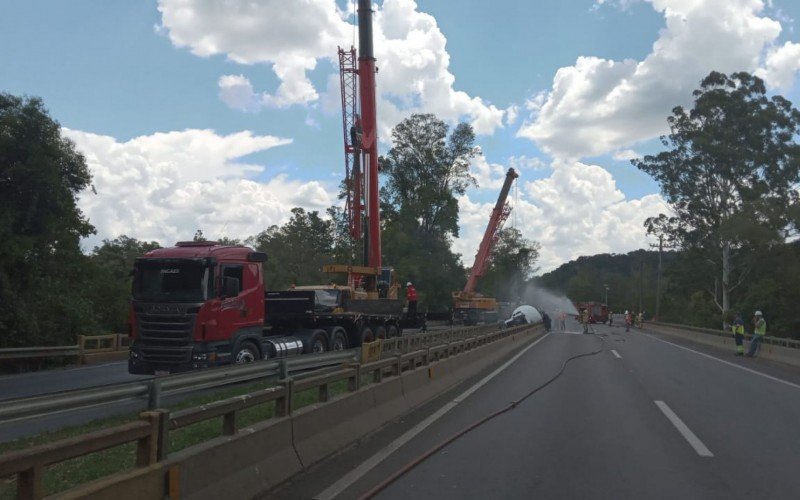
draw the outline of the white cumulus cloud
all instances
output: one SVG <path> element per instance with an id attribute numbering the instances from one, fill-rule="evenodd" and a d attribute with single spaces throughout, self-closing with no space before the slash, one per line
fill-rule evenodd
<path id="1" fill-rule="evenodd" d="M 763 15 L 764 5 L 761 0 L 648 0 L 653 8 L 664 15 L 666 25 L 655 42 L 649 55 L 642 62 L 630 59 L 618 61 L 589 56 L 579 57 L 574 65 L 560 68 L 553 79 L 552 89 L 545 94 L 537 94 L 526 103 L 531 114 L 518 131 L 518 136 L 533 140 L 549 153 L 560 158 L 578 158 L 606 153 L 662 134 L 667 131 L 666 118 L 674 106 L 691 104 L 691 91 L 698 87 L 700 80 L 713 70 L 729 73 L 737 71 L 754 71 L 759 68 L 766 49 L 774 43 L 782 30 L 779 22 Z M 796 60 L 790 59 L 795 50 L 794 46 L 787 45 L 771 54 L 772 70 L 768 56 L 767 71 L 775 82 L 785 83 L 796 68 Z"/>
<path id="2" fill-rule="evenodd" d="M 663 200 L 658 194 L 648 195 L 638 199 L 627 199 L 617 187 L 612 175 L 600 166 L 571 161 L 556 161 L 551 166 L 554 172 L 549 177 L 532 181 L 521 181 L 518 200 L 511 195 L 508 200 L 514 207 L 506 226 L 511 226 L 516 219 L 516 227 L 525 237 L 542 243 L 541 256 L 538 264 L 545 272 L 579 256 L 601 253 L 622 253 L 646 246 L 648 239 L 643 228 L 644 219 L 668 210 Z M 460 238 L 455 241 L 454 249 L 462 254 L 465 266 L 471 265 L 495 202 L 479 203 L 473 201 L 468 193 L 459 199 L 460 219 Z"/>
<path id="3" fill-rule="evenodd" d="M 297 104 L 311 104 L 320 100 L 320 93 L 308 78 L 308 72 L 315 69 L 319 60 L 328 60 L 338 67 L 336 46 L 349 47 L 352 42 L 352 26 L 334 0 L 264 0 L 256 2 L 248 0 L 158 0 L 162 21 L 160 31 L 166 33 L 175 46 L 188 48 L 193 54 L 203 57 L 221 54 L 241 65 L 270 64 L 281 84 L 272 92 L 254 91 L 249 81 L 242 75 L 225 75 L 219 80 L 220 95 L 224 102 L 235 109 L 253 111 L 262 107 L 283 108 Z M 391 127 L 413 112 L 431 112 L 450 122 L 462 119 L 470 121 L 478 134 L 490 134 L 502 126 L 506 111 L 457 89 L 454 75 L 449 71 L 450 56 L 446 48 L 446 39 L 433 16 L 420 11 L 414 0 L 387 0 L 375 6 L 374 25 L 375 54 L 380 71 L 378 75 L 380 134 L 386 139 Z M 338 110 L 338 83 L 330 79 L 321 99 L 325 111 Z"/>
<path id="4" fill-rule="evenodd" d="M 756 71 L 757 75 L 765 80 L 770 86 L 784 90 L 791 88 L 794 82 L 796 72 L 800 69 L 800 43 L 786 42 L 785 44 L 771 49 L 767 54 L 764 67 Z"/>
<path id="5" fill-rule="evenodd" d="M 208 238 L 225 236 L 243 238 L 286 220 L 292 207 L 300 206 L 321 211 L 331 205 L 333 198 L 324 185 L 316 181 L 302 182 L 281 174 L 265 182 L 257 182 L 251 178 L 264 170 L 263 166 L 240 161 L 241 157 L 290 143 L 289 139 L 243 132 L 220 135 L 211 130 L 194 129 L 148 135 L 121 142 L 112 137 L 64 128 L 64 135 L 75 142 L 78 150 L 85 155 L 97 193 L 83 192 L 78 204 L 99 232 L 85 243 L 90 247 L 107 238 L 113 238 L 123 234 L 143 240 L 155 240 L 163 244 L 171 244 L 178 240 L 191 239 L 196 229 L 201 228 Z"/>

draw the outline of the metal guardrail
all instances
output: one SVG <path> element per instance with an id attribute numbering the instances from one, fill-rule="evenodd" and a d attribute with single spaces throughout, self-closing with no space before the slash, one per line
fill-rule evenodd
<path id="1" fill-rule="evenodd" d="M 90 336 L 78 335 L 78 344 L 65 346 L 45 346 L 10 348 L 0 349 L 0 360 L 9 361 L 17 361 L 21 360 L 60 357 L 77 357 L 92 354 L 122 351 L 128 349 L 130 341 L 127 335 L 121 334 L 106 334 Z"/>
<path id="2" fill-rule="evenodd" d="M 649 324 L 671 328 L 686 330 L 696 332 L 722 337 L 733 337 L 732 331 L 721 330 L 685 325 L 670 323 L 650 321 L 651 322 L 645 322 L 645 326 Z M 765 336 L 762 342 L 765 344 L 779 346 L 796 349 L 800 349 L 800 341 L 788 338 Z M 744 337 L 748 340 L 752 339 L 752 334 L 746 333 Z"/>
<path id="3" fill-rule="evenodd" d="M 159 407 L 163 397 L 177 395 L 244 382 L 251 382 L 281 375 L 283 370 L 287 374 L 335 366 L 356 359 L 356 351 L 341 351 L 268 361 L 215 368 L 199 371 L 157 377 L 141 381 L 130 382 L 8 400 L 4 400 L 0 410 L 0 424 L 27 419 L 33 419 L 48 415 L 88 408 L 96 405 L 137 401 L 146 401 L 150 410 Z"/>
<path id="4" fill-rule="evenodd" d="M 356 349 L 347 351 L 322 353 L 210 369 L 156 377 L 141 381 L 136 381 L 6 400 L 0 407 L 0 424 L 84 409 L 103 404 L 134 402 L 147 402 L 148 410 L 160 407 L 162 398 L 274 377 L 284 378 L 289 375 L 336 366 L 349 361 L 355 361 L 359 355 Z M 398 337 L 383 340 L 382 357 L 473 339 L 492 331 L 498 331 L 498 325 L 482 325 L 482 326 L 443 330 Z"/>
<path id="5" fill-rule="evenodd" d="M 0 349 L 0 360 L 13 360 L 50 357 L 73 356 L 77 356 L 81 354 L 80 346 L 76 344 L 72 346 L 58 346 L 36 347 L 8 348 Z"/>

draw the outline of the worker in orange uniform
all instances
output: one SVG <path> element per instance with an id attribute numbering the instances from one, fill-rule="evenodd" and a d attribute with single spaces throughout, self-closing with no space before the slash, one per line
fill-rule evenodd
<path id="1" fill-rule="evenodd" d="M 407 300 L 408 304 L 407 313 L 410 318 L 416 317 L 417 311 L 417 302 L 418 298 L 416 289 L 411 282 L 407 282 Z"/>

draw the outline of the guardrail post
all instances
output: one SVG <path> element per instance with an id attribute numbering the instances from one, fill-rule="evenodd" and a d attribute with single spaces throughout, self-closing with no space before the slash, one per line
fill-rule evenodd
<path id="1" fill-rule="evenodd" d="M 383 368 L 377 368 L 379 369 L 374 369 L 372 372 L 373 379 L 373 383 L 379 383 L 382 381 L 383 373 Z"/>
<path id="2" fill-rule="evenodd" d="M 151 413 L 157 414 L 157 422 L 156 451 L 156 457 L 157 461 L 161 461 L 167 457 L 169 453 L 169 441 L 168 437 L 169 429 L 169 420 L 170 412 L 165 409 L 158 409 Z"/>
<path id="3" fill-rule="evenodd" d="M 223 426 L 222 431 L 223 435 L 232 435 L 236 434 L 237 430 L 237 426 L 236 422 L 238 414 L 238 410 L 234 410 L 230 412 L 223 415 Z"/>
<path id="4" fill-rule="evenodd" d="M 86 336 L 84 335 L 78 335 L 78 364 L 87 364 L 84 356 Z"/>
<path id="5" fill-rule="evenodd" d="M 318 401 L 321 402 L 327 402 L 329 399 L 329 384 L 325 383 L 325 384 L 320 385 L 318 389 Z"/>
<path id="6" fill-rule="evenodd" d="M 149 389 L 148 398 L 148 410 L 153 410 L 159 408 L 161 405 L 161 381 L 158 377 L 154 377 L 151 381 Z"/>
<path id="7" fill-rule="evenodd" d="M 361 365 L 358 363 L 352 363 L 348 366 L 354 369 L 354 373 L 348 380 L 348 391 L 351 392 L 357 391 L 360 387 L 361 371 Z"/>
<path id="8" fill-rule="evenodd" d="M 39 499 L 44 498 L 44 489 L 43 485 L 44 473 L 44 467 L 40 464 L 35 464 L 33 467 L 17 475 L 17 495 L 18 499 L 26 500 L 33 499 Z"/>
<path id="9" fill-rule="evenodd" d="M 288 361 L 286 358 L 282 358 L 279 363 L 279 379 L 289 379 L 289 376 Z"/>
<path id="10" fill-rule="evenodd" d="M 277 382 L 282 385 L 284 389 L 284 396 L 275 400 L 275 412 L 276 416 L 282 417 L 290 415 L 292 411 L 293 389 L 293 381 L 290 377 L 285 379 L 281 379 Z"/>
<path id="11" fill-rule="evenodd" d="M 423 365 L 426 366 L 430 363 L 430 347 L 428 347 L 425 349 L 425 353 L 423 355 Z"/>
<path id="12" fill-rule="evenodd" d="M 393 374 L 395 376 L 399 376 L 402 372 L 402 357 L 403 356 L 400 355 L 396 356 L 395 363 L 392 368 Z"/>
<path id="13" fill-rule="evenodd" d="M 136 461 L 136 466 L 145 466 L 155 464 L 164 457 L 167 446 L 166 435 L 168 412 L 164 410 L 144 412 L 140 414 L 141 418 L 149 421 L 151 428 L 149 435 L 138 440 L 137 444 Z"/>

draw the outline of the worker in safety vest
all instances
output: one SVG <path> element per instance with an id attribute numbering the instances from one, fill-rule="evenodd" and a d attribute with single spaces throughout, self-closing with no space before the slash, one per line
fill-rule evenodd
<path id="1" fill-rule="evenodd" d="M 417 302 L 418 298 L 416 289 L 411 282 L 407 282 L 407 298 L 408 306 L 407 313 L 409 317 L 416 317 L 417 312 Z"/>
<path id="2" fill-rule="evenodd" d="M 760 348 L 761 343 L 766 333 L 766 322 L 761 311 L 756 311 L 753 319 L 754 325 L 754 334 L 751 340 L 750 347 L 747 356 L 750 357 L 754 357 Z"/>
<path id="3" fill-rule="evenodd" d="M 734 321 L 731 327 L 734 336 L 736 347 L 736 351 L 735 355 L 740 356 L 744 356 L 744 323 L 740 314 L 737 313 Z"/>

